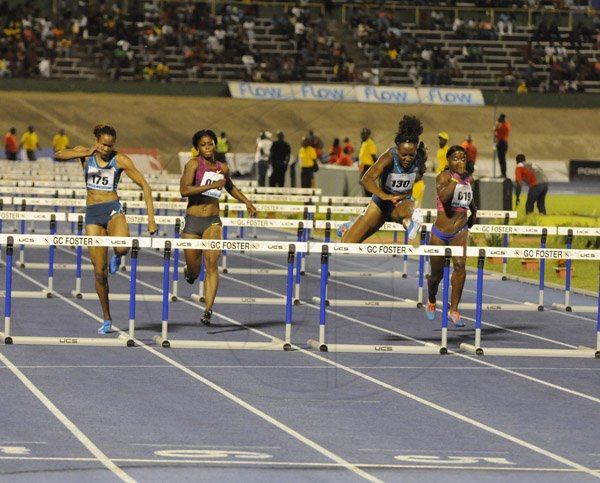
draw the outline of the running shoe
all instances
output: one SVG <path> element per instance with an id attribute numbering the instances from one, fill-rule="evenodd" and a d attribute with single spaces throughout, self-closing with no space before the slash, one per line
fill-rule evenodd
<path id="1" fill-rule="evenodd" d="M 339 226 L 336 233 L 337 233 L 337 236 L 341 238 L 344 234 L 344 233 L 348 231 L 354 222 L 355 221 L 347 221 Z"/>
<path id="2" fill-rule="evenodd" d="M 111 328 L 112 322 L 111 320 L 106 320 L 102 323 L 104 324 L 97 330 L 98 334 L 107 334 L 112 332 L 112 326 Z"/>
<path id="3" fill-rule="evenodd" d="M 188 273 L 187 266 L 184 266 L 184 278 L 186 281 L 188 283 L 192 285 L 194 284 L 195 280 L 195 278 L 192 278 L 188 276 Z"/>
<path id="4" fill-rule="evenodd" d="M 452 310 L 448 312 L 448 317 L 450 322 L 456 327 L 465 327 L 465 324 L 461 319 L 459 314 L 457 310 L 456 312 Z"/>
<path id="5" fill-rule="evenodd" d="M 201 323 L 204 325 L 209 326 L 211 323 L 211 317 L 213 312 L 212 309 L 207 309 L 204 313 L 201 319 Z"/>
<path id="6" fill-rule="evenodd" d="M 435 319 L 436 308 L 436 304 L 431 302 L 428 300 L 425 307 L 427 319 L 431 321 Z"/>
<path id="7" fill-rule="evenodd" d="M 408 235 L 408 241 L 412 241 L 416 238 L 421 227 L 423 222 L 423 217 L 420 209 L 414 209 L 413 213 L 411 217 L 411 221 L 407 229 Z"/>
<path id="8" fill-rule="evenodd" d="M 121 264 L 121 259 L 122 257 L 115 254 L 113 254 L 110 260 L 109 267 L 109 271 L 112 275 L 113 274 L 117 272 Z"/>

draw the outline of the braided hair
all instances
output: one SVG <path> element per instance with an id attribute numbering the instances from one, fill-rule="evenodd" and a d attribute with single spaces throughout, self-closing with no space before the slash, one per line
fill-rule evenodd
<path id="1" fill-rule="evenodd" d="M 103 135 L 111 135 L 115 140 L 117 136 L 116 131 L 113 127 L 105 124 L 99 124 L 94 127 L 93 132 L 94 136 L 98 139 L 99 138 Z"/>
<path id="2" fill-rule="evenodd" d="M 419 137 L 423 131 L 423 127 L 421 121 L 415 116 L 404 115 L 402 119 L 399 123 L 399 128 L 394 141 L 397 145 L 404 143 L 419 144 Z"/>

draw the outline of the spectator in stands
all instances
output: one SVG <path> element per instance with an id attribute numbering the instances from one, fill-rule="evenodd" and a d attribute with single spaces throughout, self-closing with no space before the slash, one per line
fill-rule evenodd
<path id="1" fill-rule="evenodd" d="M 415 239 L 422 223 L 422 212 L 416 209 L 413 195 L 415 182 L 421 179 L 426 169 L 427 150 L 424 144 L 418 139 L 424 129 L 421 122 L 417 117 L 405 115 L 400 122 L 394 141 L 394 146 L 386 150 L 364 174 L 361 179 L 365 192 L 373 194 L 368 207 L 354 222 L 347 222 L 340 226 L 337 233 L 345 243 L 361 243 L 378 231 L 387 220 L 401 223 L 407 231 L 409 241 Z"/>
<path id="2" fill-rule="evenodd" d="M 432 167 L 434 172 L 438 174 L 445 170 L 447 165 L 447 160 L 446 155 L 448 151 L 449 147 L 448 143 L 449 139 L 449 134 L 443 131 L 438 134 L 438 148 L 436 156 L 437 166 Z"/>
<path id="3" fill-rule="evenodd" d="M 301 172 L 301 188 L 311 188 L 314 180 L 314 172 L 318 170 L 318 161 L 317 154 L 308 137 L 303 137 L 300 149 L 299 150 L 298 157 L 300 162 Z"/>
<path id="4" fill-rule="evenodd" d="M 37 150 L 41 149 L 39 142 L 39 138 L 37 133 L 32 125 L 30 125 L 27 130 L 22 136 L 20 142 L 20 148 L 23 148 L 25 150 L 27 157 L 29 161 L 37 161 Z"/>
<path id="5" fill-rule="evenodd" d="M 360 173 L 362 177 L 366 172 L 377 160 L 377 147 L 371 136 L 371 130 L 367 128 L 363 128 L 360 135 L 361 137 L 361 144 L 358 157 Z M 364 196 L 371 196 L 371 193 L 367 191 L 367 188 L 363 186 Z"/>
<path id="6" fill-rule="evenodd" d="M 229 151 L 229 144 L 228 139 L 225 132 L 222 131 L 217 138 L 215 154 L 215 160 L 219 161 L 219 162 L 223 163 L 227 162 L 226 155 Z"/>
<path id="7" fill-rule="evenodd" d="M 436 178 L 437 202 L 438 207 L 436 220 L 431 230 L 430 245 L 449 245 L 467 247 L 469 236 L 469 231 L 476 219 L 476 209 L 471 185 L 472 179 L 470 175 L 466 170 L 466 154 L 462 146 L 454 145 L 448 151 L 448 169 L 440 173 Z M 461 320 L 458 310 L 466 278 L 466 255 L 452 258 L 454 267 L 451 279 L 452 288 L 448 313 L 448 320 L 456 327 L 464 327 L 465 323 Z M 444 256 L 432 256 L 430 260 L 431 264 L 431 272 L 428 278 L 428 299 L 425 307 L 427 319 L 434 320 L 436 311 L 436 299 L 438 288 L 443 276 Z M 469 216 L 468 210 L 472 211 Z"/>
<path id="8" fill-rule="evenodd" d="M 421 85 L 422 81 L 421 73 L 419 68 L 415 62 L 413 62 L 409 68 L 408 71 L 408 75 L 411 80 L 413 84 L 413 86 L 418 87 Z"/>
<path id="9" fill-rule="evenodd" d="M 285 137 L 283 131 L 278 131 L 276 135 L 277 139 L 271 146 L 270 155 L 270 164 L 272 168 L 272 173 L 269 180 L 269 186 L 276 187 L 283 187 L 285 184 L 285 176 L 288 165 L 290 161 L 291 151 L 290 145 L 285 141 Z"/>
<path id="10" fill-rule="evenodd" d="M 520 202 L 520 196 L 523 182 L 528 185 L 528 191 L 526 205 L 526 214 L 532 213 L 536 204 L 540 214 L 546 215 L 545 199 L 548 191 L 548 179 L 544 171 L 536 163 L 528 163 L 524 154 L 518 154 L 516 157 L 515 182 L 516 186 L 516 207 Z"/>
<path id="11" fill-rule="evenodd" d="M 129 230 L 116 188 L 123 172 L 143 190 L 148 216 L 148 232 L 153 235 L 158 229 L 155 222 L 151 188 L 129 157 L 114 150 L 117 134 L 113 127 L 101 124 L 94 127 L 95 143 L 90 147 L 79 146 L 55 153 L 55 159 L 60 161 L 81 160 L 87 189 L 85 220 L 85 235 L 90 236 L 114 236 L 129 237 Z M 121 257 L 127 254 L 129 248 L 116 245 L 110 261 L 108 261 L 108 247 L 90 247 L 89 251 L 94 270 L 96 289 L 104 317 L 103 325 L 98 329 L 98 333 L 105 334 L 112 332 L 112 319 L 109 306 L 109 295 L 108 272 L 116 273 L 121 263 Z"/>
<path id="12" fill-rule="evenodd" d="M 465 141 L 461 145 L 466 153 L 466 171 L 472 175 L 475 169 L 475 165 L 477 160 L 477 145 L 473 142 L 471 134 L 467 134 Z"/>
<path id="13" fill-rule="evenodd" d="M 266 178 L 269 167 L 269 158 L 272 145 L 271 133 L 267 131 L 262 131 L 258 137 L 255 155 L 255 176 L 257 176 L 258 182 L 258 186 L 262 187 L 266 186 Z"/>
<path id="14" fill-rule="evenodd" d="M 68 148 L 70 142 L 68 137 L 65 133 L 64 129 L 60 129 L 56 135 L 53 138 L 52 144 L 54 152 L 60 151 Z"/>
<path id="15" fill-rule="evenodd" d="M 219 200 L 223 188 L 230 193 L 233 198 L 246 205 L 248 216 L 253 217 L 256 213 L 256 208 L 234 184 L 230 176 L 229 167 L 215 160 L 214 155 L 217 136 L 212 130 L 204 129 L 195 133 L 192 139 L 192 146 L 200 153 L 198 157 L 190 159 L 185 165 L 180 182 L 180 188 L 181 196 L 188 198 L 185 220 L 185 226 L 181 238 L 194 239 L 222 239 L 222 224 L 219 214 Z M 219 285 L 218 260 L 221 252 L 217 250 L 206 250 L 184 249 L 186 264 L 184 270 L 184 278 L 189 284 L 193 284 L 200 274 L 203 256 L 206 270 L 205 282 L 205 309 L 200 321 L 203 325 L 210 325 L 213 305 Z"/>
<path id="16" fill-rule="evenodd" d="M 497 24 L 498 32 L 501 35 L 506 35 L 504 34 L 512 35 L 514 30 L 515 23 L 515 19 L 511 12 L 501 12 L 499 16 L 499 20 Z"/>
<path id="17" fill-rule="evenodd" d="M 155 72 L 155 76 L 156 80 L 162 83 L 169 83 L 171 79 L 170 78 L 170 68 L 164 60 L 162 60 L 156 65 Z"/>
<path id="18" fill-rule="evenodd" d="M 528 92 L 528 88 L 527 84 L 525 80 L 521 80 L 517 87 L 516 92 L 518 94 L 527 94 Z"/>
<path id="19" fill-rule="evenodd" d="M 6 78 L 10 78 L 12 77 L 12 73 L 10 69 L 10 61 L 4 57 L 0 54 L 0 79 Z"/>
<path id="20" fill-rule="evenodd" d="M 44 57 L 42 57 L 39 62 L 38 65 L 38 70 L 41 78 L 45 79 L 49 79 L 51 75 L 51 63 L 49 59 Z"/>
<path id="21" fill-rule="evenodd" d="M 5 155 L 6 159 L 12 161 L 16 161 L 19 148 L 19 142 L 16 137 L 16 128 L 11 127 L 5 136 L 4 141 L 4 145 Z"/>
<path id="22" fill-rule="evenodd" d="M 508 149 L 508 140 L 511 129 L 511 124 L 506 120 L 506 116 L 503 112 L 499 117 L 496 125 L 494 133 L 495 147 L 501 171 L 501 177 L 506 179 L 506 156 Z"/>

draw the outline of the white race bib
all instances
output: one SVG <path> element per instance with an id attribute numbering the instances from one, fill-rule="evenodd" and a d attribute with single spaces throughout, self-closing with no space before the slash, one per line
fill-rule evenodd
<path id="1" fill-rule="evenodd" d="M 114 185 L 115 174 L 115 170 L 111 169 L 102 169 L 94 167 L 89 167 L 87 175 L 87 181 L 86 185 L 87 189 L 97 190 L 104 191 L 113 191 Z"/>
<path id="2" fill-rule="evenodd" d="M 457 184 L 454 191 L 454 195 L 451 203 L 451 207 L 456 208 L 468 208 L 473 198 L 473 193 L 470 184 Z"/>
<path id="3" fill-rule="evenodd" d="M 210 171 L 205 171 L 202 178 L 200 185 L 202 186 L 216 182 L 224 179 L 224 175 L 222 173 L 218 173 Z M 215 188 L 203 192 L 202 195 L 219 199 L 221 196 L 222 188 Z"/>
<path id="4" fill-rule="evenodd" d="M 401 194 L 410 192 L 412 190 L 416 177 L 416 173 L 389 173 L 386 179 L 385 187 L 388 192 L 395 194 Z"/>

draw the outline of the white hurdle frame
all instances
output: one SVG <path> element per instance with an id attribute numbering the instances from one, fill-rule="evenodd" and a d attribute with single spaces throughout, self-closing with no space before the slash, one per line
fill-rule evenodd
<path id="1" fill-rule="evenodd" d="M 6 285 L 4 329 L 0 335 L 5 344 L 55 345 L 70 346 L 123 346 L 130 347 L 134 346 L 135 328 L 136 279 L 137 257 L 137 252 L 140 247 L 150 247 L 152 243 L 152 238 L 112 237 L 99 237 L 64 235 L 12 235 L 0 234 L 0 244 L 7 244 Z M 131 247 L 135 261 L 132 265 L 132 274 L 128 299 L 130 301 L 129 326 L 127 333 L 120 331 L 117 338 L 103 337 L 86 338 L 53 336 L 15 336 L 11 334 L 12 268 L 12 254 L 14 245 L 22 245 L 20 244 L 39 246 L 103 246 L 110 247 L 115 245 Z"/>
<path id="2" fill-rule="evenodd" d="M 275 299 L 247 298 L 254 301 L 243 301 L 237 303 L 266 303 L 270 305 L 280 305 L 285 302 L 286 311 L 285 320 L 285 339 L 273 338 L 269 341 L 260 342 L 248 341 L 220 341 L 198 340 L 173 340 L 168 338 L 168 304 L 167 297 L 163 298 L 163 315 L 161 335 L 154 338 L 155 343 L 165 348 L 189 348 L 212 349 L 245 350 L 291 350 L 292 289 L 294 257 L 300 253 L 307 250 L 307 243 L 272 241 L 239 241 L 217 240 L 187 239 L 169 239 L 161 238 L 153 240 L 153 247 L 165 250 L 165 258 L 166 264 L 164 285 L 168 286 L 168 260 L 172 249 L 231 250 L 249 252 L 288 253 L 287 286 L 287 296 Z M 215 302 L 236 303 L 229 300 L 241 298 L 237 297 L 217 297 Z"/>
<path id="3" fill-rule="evenodd" d="M 539 284 L 538 299 L 537 303 L 533 302 L 515 303 L 511 304 L 507 303 L 492 303 L 484 304 L 485 310 L 508 311 L 544 311 L 545 258 L 533 256 L 532 258 L 540 258 Z M 541 235 L 540 248 L 524 249 L 527 254 L 530 249 L 533 253 L 537 250 L 546 251 L 546 240 L 548 235 L 555 235 L 557 231 L 556 227 L 545 226 L 519 226 L 489 225 L 474 225 L 473 228 L 479 226 L 478 230 L 485 230 L 487 229 L 498 230 L 503 233 L 510 234 Z M 486 247 L 489 256 L 508 258 L 516 258 L 503 255 L 510 249 L 505 247 Z M 477 310 L 477 303 L 460 303 L 461 310 Z M 484 231 L 478 231 L 481 233 L 487 233 Z"/>
<path id="4" fill-rule="evenodd" d="M 461 343 L 459 348 L 473 355 L 512 356 L 550 357 L 590 358 L 600 358 L 600 276 L 599 280 L 598 315 L 596 330 L 595 348 L 582 346 L 572 349 L 523 348 L 507 347 L 483 347 L 481 341 L 482 305 L 483 279 L 483 268 L 486 255 L 497 251 L 497 248 L 483 247 L 467 247 L 467 256 L 478 257 L 478 271 L 475 336 L 474 344 Z M 568 259 L 600 260 L 600 250 L 578 250 L 515 248 L 502 248 L 502 256 L 509 258 L 518 258 L 522 257 L 544 259 Z"/>
<path id="5" fill-rule="evenodd" d="M 571 259 L 566 259 L 565 297 L 564 304 L 556 303 L 551 304 L 553 308 L 569 312 L 592 313 L 596 311 L 596 307 L 583 305 L 571 305 L 570 301 L 571 291 L 571 267 L 572 263 Z M 575 236 L 586 236 L 590 237 L 594 236 L 600 239 L 600 228 L 565 227 L 558 227 L 558 235 L 566 235 L 566 246 L 567 250 L 571 249 L 573 238 Z"/>
<path id="6" fill-rule="evenodd" d="M 43 268 L 48 270 L 48 282 L 46 288 L 40 291 L 12 291 L 12 298 L 50 298 L 54 295 L 53 280 L 53 276 L 55 267 L 54 260 L 54 253 L 55 247 L 52 245 L 46 245 L 49 249 L 49 260 L 45 263 L 39 263 L 35 262 L 29 263 L 25 263 L 23 246 L 27 243 L 22 243 L 19 252 L 19 264 L 20 268 L 34 268 L 39 265 L 37 268 Z M 54 236 L 56 232 L 56 222 L 66 220 L 66 215 L 63 213 L 45 212 L 0 211 L 0 220 L 31 221 L 45 221 L 49 222 L 49 236 Z M 20 236 L 22 240 L 29 239 L 33 240 L 35 236 L 22 233 Z M 4 291 L 0 291 L 0 294 L 4 294 Z"/>
<path id="7" fill-rule="evenodd" d="M 448 305 L 449 293 L 449 268 L 451 257 L 463 255 L 464 251 L 463 247 L 453 246 L 422 246 L 414 247 L 410 245 L 359 244 L 337 243 L 315 243 L 311 245 L 311 252 L 321 252 L 321 274 L 320 297 L 315 297 L 319 302 L 320 317 L 319 322 L 319 340 L 310 339 L 306 342 L 310 348 L 324 352 L 398 353 L 406 354 L 447 354 Z M 377 344 L 330 344 L 326 342 L 326 298 L 329 267 L 329 254 L 340 254 L 344 255 L 357 254 L 376 254 L 389 248 L 412 255 L 433 255 L 444 256 L 444 283 L 442 309 L 442 322 L 441 341 L 440 345 L 427 342 L 420 346 Z M 406 307 L 403 305 L 397 305 L 393 307 Z M 414 303 L 411 307 L 417 307 Z"/>

